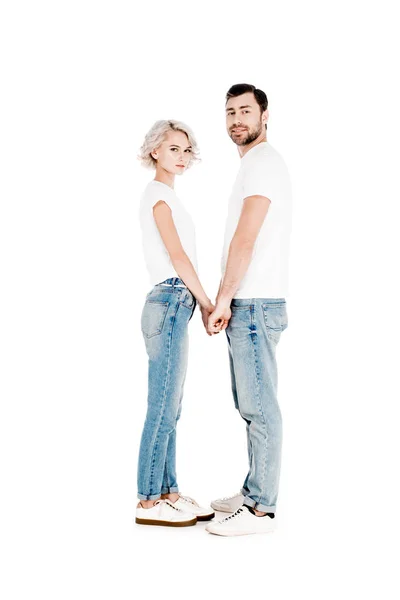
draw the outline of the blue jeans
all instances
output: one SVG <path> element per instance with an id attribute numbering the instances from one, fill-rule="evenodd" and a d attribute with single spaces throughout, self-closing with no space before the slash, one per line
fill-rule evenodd
<path id="1" fill-rule="evenodd" d="M 145 500 L 155 500 L 162 494 L 178 491 L 176 472 L 176 426 L 181 413 L 183 390 L 187 367 L 188 351 L 188 325 L 196 306 L 196 300 L 188 289 L 179 278 L 172 278 L 154 286 L 147 295 L 141 318 L 141 326 L 148 356 L 148 402 L 146 418 L 141 438 L 138 465 L 138 498 Z"/>
<path id="2" fill-rule="evenodd" d="M 246 505 L 266 512 L 275 513 L 278 493 L 281 460 L 282 426 L 281 414 L 277 399 L 277 377 L 276 348 L 282 332 L 288 325 L 285 298 L 254 298 L 252 299 L 233 299 L 231 305 L 232 316 L 226 330 L 229 352 L 232 389 L 235 406 L 246 423 L 249 470 L 241 490 Z"/>

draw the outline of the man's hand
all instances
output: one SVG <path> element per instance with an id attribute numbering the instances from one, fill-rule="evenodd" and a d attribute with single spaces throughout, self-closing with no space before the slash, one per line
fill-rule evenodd
<path id="1" fill-rule="evenodd" d="M 210 336 L 213 334 L 208 331 L 208 320 L 211 313 L 215 310 L 215 306 L 211 303 L 206 307 L 200 306 L 200 308 L 203 324 L 208 335 Z"/>
<path id="2" fill-rule="evenodd" d="M 225 330 L 228 325 L 229 321 L 231 317 L 231 310 L 229 306 L 225 304 L 217 302 L 217 305 L 215 309 L 210 315 L 208 319 L 207 332 L 211 335 L 219 332 Z"/>

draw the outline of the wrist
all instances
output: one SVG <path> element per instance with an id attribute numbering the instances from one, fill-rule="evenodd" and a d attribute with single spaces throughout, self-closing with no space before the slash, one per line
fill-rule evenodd
<path id="1" fill-rule="evenodd" d="M 233 285 L 228 284 L 224 282 L 222 282 L 217 294 L 216 303 L 220 306 L 226 307 L 230 307 L 231 302 L 236 289 Z"/>
<path id="2" fill-rule="evenodd" d="M 205 311 L 213 310 L 213 306 L 211 301 L 208 297 L 207 299 L 199 303 L 200 305 L 200 310 L 207 310 Z"/>
<path id="3" fill-rule="evenodd" d="M 216 300 L 216 307 L 221 308 L 226 308 L 230 307 L 231 302 L 232 298 L 227 296 L 219 296 Z"/>

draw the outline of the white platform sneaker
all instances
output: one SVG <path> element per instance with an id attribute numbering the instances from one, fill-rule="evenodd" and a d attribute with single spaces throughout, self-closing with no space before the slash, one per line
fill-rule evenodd
<path id="1" fill-rule="evenodd" d="M 158 499 L 151 508 L 144 508 L 140 506 L 136 508 L 136 517 L 135 521 L 137 524 L 150 525 L 156 525 L 178 527 L 182 527 L 195 525 L 198 522 L 196 516 L 192 513 L 180 509 L 168 500 Z"/>
<path id="2" fill-rule="evenodd" d="M 263 516 L 256 516 L 254 510 L 243 504 L 236 512 L 220 521 L 207 524 L 206 531 L 212 534 L 223 536 L 236 536 L 260 533 L 268 533 L 273 531 L 275 527 L 275 518 L 272 518 L 267 515 Z"/>
<path id="3" fill-rule="evenodd" d="M 240 493 L 230 497 L 226 497 L 212 501 L 210 506 L 215 510 L 223 512 L 227 512 L 232 513 L 236 511 L 242 505 L 244 500 L 244 496 Z"/>
<path id="4" fill-rule="evenodd" d="M 202 507 L 192 498 L 183 495 L 179 493 L 179 498 L 172 504 L 176 507 L 184 511 L 187 511 L 192 513 L 197 517 L 197 521 L 207 521 L 212 519 L 215 515 L 214 511 L 209 508 L 211 507 Z"/>

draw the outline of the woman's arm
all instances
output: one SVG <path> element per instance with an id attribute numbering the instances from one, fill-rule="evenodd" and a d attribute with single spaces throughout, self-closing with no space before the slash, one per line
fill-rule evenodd
<path id="1" fill-rule="evenodd" d="M 211 301 L 206 294 L 200 282 L 196 272 L 189 258 L 183 248 L 172 217 L 172 213 L 170 207 L 162 200 L 153 205 L 153 213 L 156 224 L 163 242 L 169 254 L 173 266 L 179 276 L 199 303 L 202 310 L 212 311 L 214 308 Z"/>

